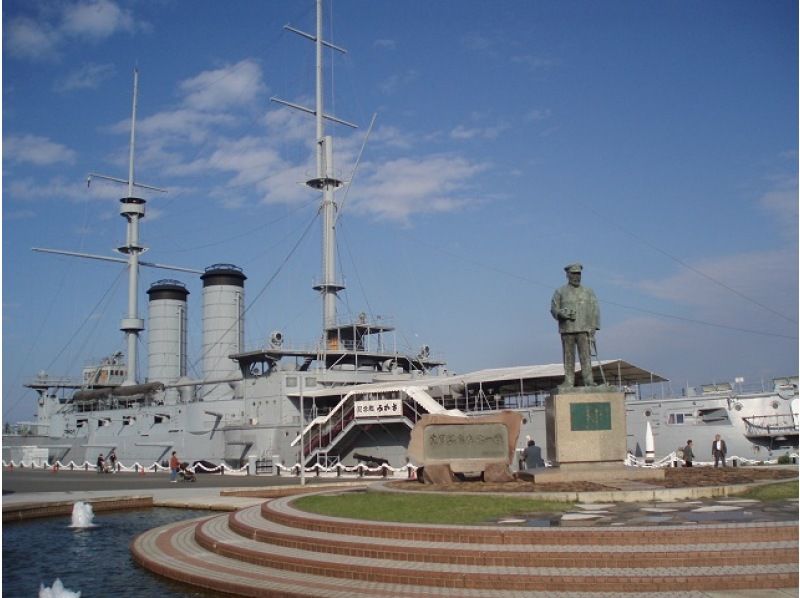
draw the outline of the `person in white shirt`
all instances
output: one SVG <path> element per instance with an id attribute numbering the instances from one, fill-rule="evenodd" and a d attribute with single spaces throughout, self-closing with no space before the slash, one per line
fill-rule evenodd
<path id="1" fill-rule="evenodd" d="M 722 462 L 722 466 L 725 467 L 726 465 L 725 456 L 726 458 L 727 449 L 725 441 L 721 439 L 721 435 L 717 434 L 714 441 L 712 443 L 712 455 L 714 459 L 714 467 L 718 467 L 720 461 Z"/>

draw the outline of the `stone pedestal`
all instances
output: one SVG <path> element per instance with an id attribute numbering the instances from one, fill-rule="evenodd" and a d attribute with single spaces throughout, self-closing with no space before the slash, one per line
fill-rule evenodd
<path id="1" fill-rule="evenodd" d="M 551 394 L 546 400 L 546 427 L 548 456 L 554 467 L 535 472 L 534 479 L 538 482 L 596 481 L 664 479 L 664 471 L 660 469 L 627 467 L 623 465 L 627 450 L 627 435 L 624 394 L 608 387 L 591 390 L 578 387 L 570 391 Z"/>
<path id="2" fill-rule="evenodd" d="M 546 401 L 546 424 L 548 456 L 554 466 L 565 468 L 579 466 L 622 463 L 626 457 L 627 439 L 624 393 L 618 392 L 581 392 L 581 388 L 576 388 L 574 392 L 551 394 Z"/>

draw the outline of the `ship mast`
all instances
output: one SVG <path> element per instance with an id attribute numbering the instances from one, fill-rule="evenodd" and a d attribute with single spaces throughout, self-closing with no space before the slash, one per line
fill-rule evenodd
<path id="1" fill-rule="evenodd" d="M 134 187 L 142 187 L 157 191 L 166 192 L 162 189 L 135 183 L 134 174 L 135 133 L 138 87 L 138 69 L 134 69 L 134 75 L 128 173 L 127 180 L 95 174 L 89 174 L 89 181 L 94 177 L 127 184 L 127 196 L 121 199 L 120 213 L 127 221 L 126 244 L 118 248 L 119 252 L 127 255 L 128 273 L 128 303 L 127 316 L 121 320 L 120 329 L 126 334 L 127 350 L 127 373 L 123 385 L 133 385 L 137 383 L 136 376 L 138 365 L 138 341 L 140 332 L 144 330 L 144 321 L 138 314 L 139 255 L 147 250 L 139 242 L 139 222 L 145 215 L 145 200 L 134 196 Z"/>
<path id="2" fill-rule="evenodd" d="M 323 40 L 323 15 L 322 0 L 316 0 L 316 35 L 305 33 L 287 25 L 284 28 L 314 42 L 316 53 L 315 109 L 311 109 L 274 97 L 272 101 L 315 115 L 316 125 L 316 176 L 306 181 L 306 185 L 322 192 L 322 199 L 320 208 L 322 224 L 322 281 L 313 288 L 321 293 L 323 308 L 323 332 L 326 348 L 335 341 L 331 331 L 336 327 L 336 306 L 337 294 L 346 287 L 336 280 L 336 233 L 335 226 L 338 209 L 333 192 L 344 184 L 335 177 L 333 165 L 333 141 L 331 136 L 325 135 L 325 119 L 354 128 L 357 126 L 324 113 L 324 75 L 323 46 L 343 53 L 347 51 Z"/>

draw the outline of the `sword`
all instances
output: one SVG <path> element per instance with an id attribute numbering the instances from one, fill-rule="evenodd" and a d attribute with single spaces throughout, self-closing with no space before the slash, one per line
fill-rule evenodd
<path id="1" fill-rule="evenodd" d="M 595 338 L 593 333 L 590 339 L 590 357 L 594 357 L 597 361 L 600 369 L 603 384 L 607 386 L 607 382 L 601 360 L 599 358 Z"/>

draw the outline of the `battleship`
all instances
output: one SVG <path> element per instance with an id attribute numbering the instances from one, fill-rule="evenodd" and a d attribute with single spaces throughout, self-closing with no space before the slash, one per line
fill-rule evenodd
<path id="1" fill-rule="evenodd" d="M 240 467 L 249 461 L 330 468 L 366 461 L 404 467 L 411 428 L 423 414 L 445 412 L 470 415 L 510 409 L 523 414 L 520 449 L 529 438 L 538 439 L 546 454 L 544 398 L 565 379 L 562 364 L 520 366 L 454 374 L 424 345 L 408 354 L 397 350 L 394 327 L 363 312 L 348 322 L 337 317 L 337 300 L 346 287 L 337 277 L 336 224 L 340 215 L 336 192 L 347 184 L 338 178 L 333 167 L 334 138 L 325 131 L 326 122 L 352 125 L 325 112 L 323 88 L 323 48 L 337 53 L 343 49 L 323 39 L 321 0 L 317 1 L 317 32 L 307 33 L 286 25 L 287 30 L 313 42 L 316 55 L 315 106 L 310 108 L 275 97 L 274 102 L 308 114 L 315 119 L 315 174 L 304 183 L 320 195 L 322 259 L 320 282 L 313 287 L 322 302 L 322 333 L 313 347 L 299 349 L 286 344 L 283 332 L 273 330 L 264 346 L 249 350 L 244 346 L 246 273 L 235 264 L 217 263 L 200 271 L 140 261 L 139 223 L 145 214 L 146 201 L 134 195 L 139 188 L 162 191 L 134 180 L 134 158 L 138 72 L 134 74 L 128 178 L 89 175 L 127 184 L 128 194 L 120 200 L 120 214 L 126 221 L 126 244 L 118 249 L 125 258 L 108 258 L 54 250 L 43 251 L 122 262 L 128 270 L 128 310 L 119 327 L 126 337 L 127 353 L 116 353 L 84 369 L 80 380 L 52 377 L 44 371 L 26 384 L 37 396 L 35 420 L 5 429 L 2 460 L 19 462 L 36 457 L 50 462 L 94 463 L 98 455 L 114 450 L 122 463 L 162 463 L 174 450 L 185 460 Z M 621 358 L 594 362 L 595 377 L 617 386 L 626 392 L 629 454 L 636 459 L 645 456 L 647 442 L 654 443 L 655 458 L 671 456 L 691 438 L 703 462 L 702 448 L 718 434 L 725 438 L 730 455 L 748 461 L 766 461 L 779 454 L 798 449 L 798 377 L 786 377 L 761 388 L 743 389 L 738 382 L 687 389 L 680 398 L 651 395 L 667 379 Z M 184 282 L 171 277 L 159 280 L 148 288 L 147 322 L 141 316 L 138 303 L 140 267 L 163 268 L 201 277 L 202 285 L 202 376 L 188 376 L 187 315 L 190 294 Z M 138 342 L 147 329 L 147 376 L 137 380 Z"/>

